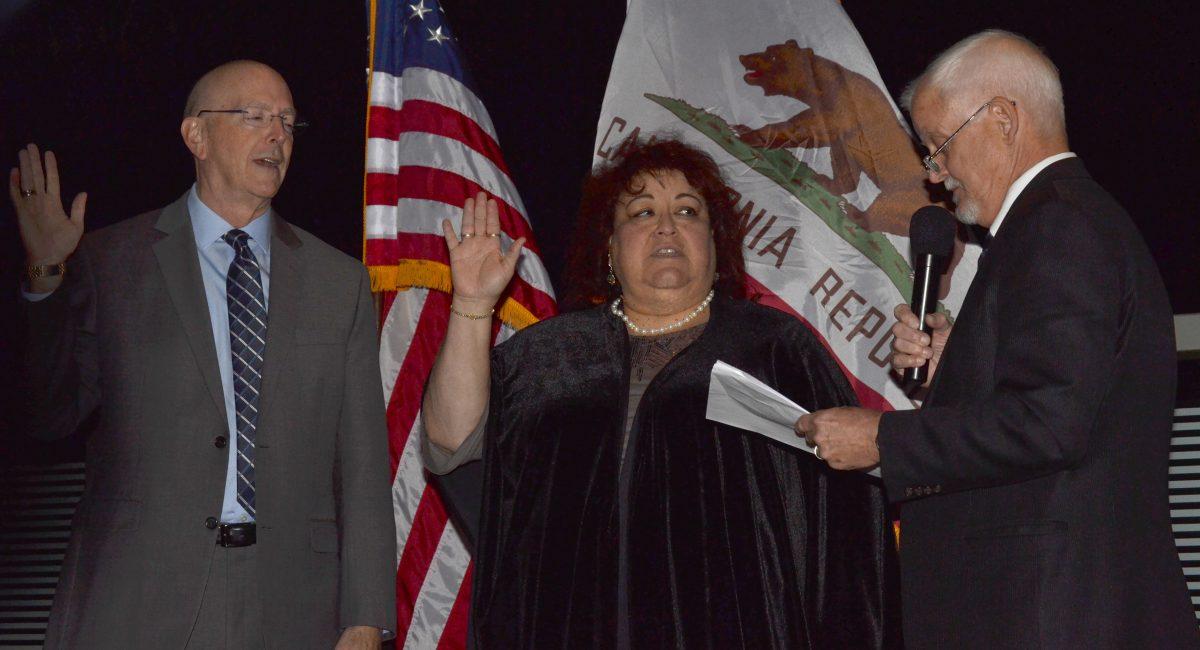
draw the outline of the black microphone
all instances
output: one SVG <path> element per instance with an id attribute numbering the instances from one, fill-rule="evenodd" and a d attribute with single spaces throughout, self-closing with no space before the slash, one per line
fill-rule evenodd
<path id="1" fill-rule="evenodd" d="M 915 271 L 912 293 L 911 309 L 918 316 L 921 331 L 931 335 L 931 328 L 925 323 L 926 316 L 935 311 L 939 291 L 941 268 L 953 252 L 956 230 L 955 219 L 947 210 L 938 206 L 930 205 L 921 208 L 914 213 L 910 222 L 909 234 Z M 905 369 L 903 379 L 905 384 L 919 386 L 927 380 L 929 363 L 918 367 Z"/>

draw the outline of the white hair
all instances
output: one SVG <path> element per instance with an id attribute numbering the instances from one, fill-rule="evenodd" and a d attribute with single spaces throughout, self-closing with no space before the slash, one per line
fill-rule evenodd
<path id="1" fill-rule="evenodd" d="M 1061 83 L 1057 67 L 1036 45 L 1024 37 L 1014 33 L 992 28 L 967 37 L 944 51 L 918 77 L 908 84 L 900 99 L 902 107 L 911 114 L 914 95 L 931 89 L 949 100 L 960 98 L 965 102 L 981 103 L 995 96 L 1003 96 L 1016 102 L 1021 110 L 1032 116 L 1034 130 L 1046 136 L 1065 136 L 1065 113 Z"/>

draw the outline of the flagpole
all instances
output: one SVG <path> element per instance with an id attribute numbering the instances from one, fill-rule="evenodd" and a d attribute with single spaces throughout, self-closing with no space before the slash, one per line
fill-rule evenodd
<path id="1" fill-rule="evenodd" d="M 366 211 L 367 203 L 367 174 L 365 169 L 368 153 L 370 126 L 370 102 L 374 69 L 374 56 L 376 33 L 377 0 L 369 0 L 368 56 L 367 79 L 367 100 L 365 104 L 365 110 L 363 151 L 364 171 L 362 185 L 362 243 L 361 256 L 363 263 L 367 266 L 366 223 L 367 215 Z M 376 296 L 376 308 L 380 307 L 377 293 L 374 289 L 374 281 L 372 281 L 373 292 Z"/>

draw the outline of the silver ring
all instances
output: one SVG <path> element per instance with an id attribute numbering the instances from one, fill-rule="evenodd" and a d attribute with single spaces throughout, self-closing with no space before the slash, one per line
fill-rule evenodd
<path id="1" fill-rule="evenodd" d="M 475 233 L 471 232 L 473 233 L 463 233 L 461 237 L 463 240 L 471 238 L 475 236 Z"/>
<path id="2" fill-rule="evenodd" d="M 36 190 L 26 190 L 22 189 L 20 192 L 22 197 L 27 198 L 31 197 L 37 193 Z"/>
<path id="3" fill-rule="evenodd" d="M 820 453 L 818 445 L 814 445 L 814 455 L 820 460 L 824 460 Z"/>

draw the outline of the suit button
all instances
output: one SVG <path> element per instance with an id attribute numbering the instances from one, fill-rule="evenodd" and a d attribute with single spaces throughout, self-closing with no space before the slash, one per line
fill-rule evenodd
<path id="1" fill-rule="evenodd" d="M 225 448 L 227 445 L 227 439 L 225 436 L 219 435 L 213 439 L 213 443 L 216 448 L 221 449 Z"/>
<path id="2" fill-rule="evenodd" d="M 205 524 L 206 528 L 210 529 L 210 530 L 218 528 L 219 523 L 218 519 L 210 516 L 205 520 Z"/>

